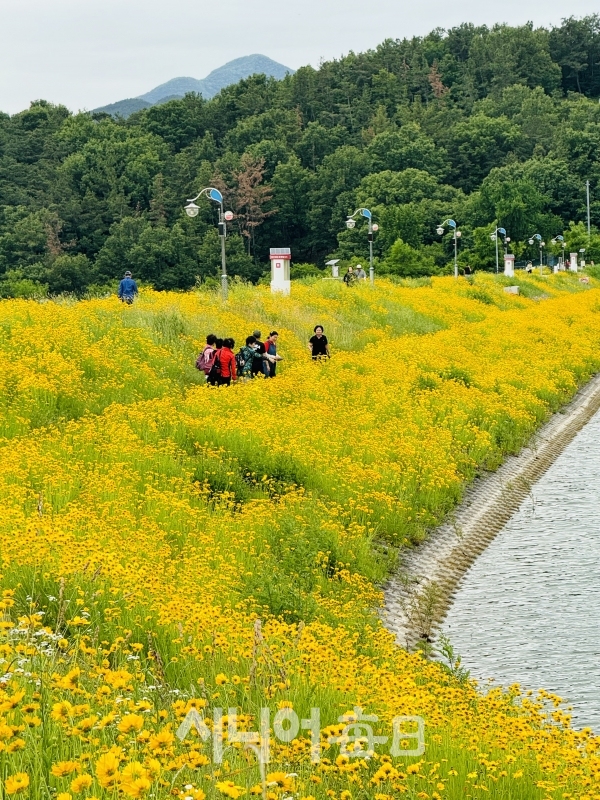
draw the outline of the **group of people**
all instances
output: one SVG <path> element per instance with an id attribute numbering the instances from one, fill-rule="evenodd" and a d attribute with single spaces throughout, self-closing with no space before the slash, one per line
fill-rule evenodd
<path id="1" fill-rule="evenodd" d="M 206 375 L 208 385 L 216 386 L 230 385 L 232 381 L 241 380 L 245 381 L 261 376 L 267 378 L 274 378 L 276 374 L 277 363 L 283 359 L 277 352 L 278 331 L 272 331 L 263 343 L 260 330 L 255 330 L 252 335 L 248 336 L 237 354 L 234 354 L 235 342 L 233 338 L 220 338 L 213 334 L 209 334 L 206 339 L 206 344 L 196 361 L 196 367 Z"/>
<path id="2" fill-rule="evenodd" d="M 355 267 L 349 266 L 347 271 L 343 278 L 344 283 L 347 285 L 351 285 L 357 282 L 366 280 L 366 273 L 360 264 Z"/>
<path id="3" fill-rule="evenodd" d="M 278 362 L 283 358 L 277 353 L 278 331 L 272 331 L 263 343 L 260 330 L 255 330 L 252 335 L 247 337 L 244 345 L 234 354 L 235 340 L 229 337 L 222 339 L 211 333 L 206 338 L 206 344 L 196 361 L 196 367 L 206 375 L 207 386 L 229 386 L 235 380 L 247 381 L 259 377 L 276 378 Z M 330 357 L 329 343 L 322 325 L 316 325 L 307 347 L 314 362 Z"/>

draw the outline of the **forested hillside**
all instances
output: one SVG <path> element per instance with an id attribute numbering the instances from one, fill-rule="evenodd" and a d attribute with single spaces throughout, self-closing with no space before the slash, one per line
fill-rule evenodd
<path id="1" fill-rule="evenodd" d="M 220 258 L 215 205 L 204 201 L 198 218 L 188 219 L 182 210 L 186 200 L 207 185 L 218 185 L 235 215 L 227 242 L 230 273 L 256 282 L 265 271 L 269 246 L 291 246 L 295 262 L 322 267 L 327 256 L 364 261 L 367 249 L 364 224 L 348 232 L 343 221 L 358 205 L 368 205 L 381 229 L 374 238 L 378 269 L 405 275 L 425 274 L 446 268 L 453 243 L 436 235 L 436 225 L 449 216 L 457 220 L 462 230 L 460 259 L 478 268 L 492 268 L 494 246 L 489 236 L 497 223 L 507 229 L 515 254 L 533 257 L 538 252 L 524 241 L 537 231 L 547 240 L 564 232 L 568 248 L 586 246 L 589 258 L 600 259 L 600 235 L 586 240 L 585 180 L 591 182 L 592 224 L 600 226 L 600 102 L 600 16 L 572 19 L 551 30 L 500 25 L 490 29 L 466 24 L 449 31 L 437 30 L 422 38 L 385 41 L 375 50 L 299 70 L 281 81 L 255 76 L 227 88 L 209 102 L 195 95 L 137 112 L 124 122 L 99 113 L 71 115 L 66 108 L 39 101 L 18 115 L 0 115 L 0 293 L 6 296 L 84 290 L 113 281 L 127 268 L 159 289 L 186 288 L 217 276 Z M 306 265 L 297 274 L 310 273 Z"/>

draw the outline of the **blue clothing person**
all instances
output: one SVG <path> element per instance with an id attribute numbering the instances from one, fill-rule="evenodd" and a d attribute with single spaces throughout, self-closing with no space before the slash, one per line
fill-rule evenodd
<path id="1" fill-rule="evenodd" d="M 138 293 L 138 288 L 136 283 L 133 279 L 130 272 L 128 271 L 120 282 L 119 286 L 118 295 L 122 302 L 125 302 L 129 304 L 133 303 L 134 298 Z"/>

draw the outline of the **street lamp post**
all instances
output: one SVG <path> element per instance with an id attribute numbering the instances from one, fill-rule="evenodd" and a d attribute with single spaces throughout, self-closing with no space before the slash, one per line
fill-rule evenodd
<path id="1" fill-rule="evenodd" d="M 351 230 L 355 227 L 356 223 L 354 217 L 359 214 L 366 218 L 368 221 L 368 235 L 369 247 L 370 267 L 369 271 L 370 277 L 370 284 L 374 284 L 373 244 L 373 233 L 378 230 L 378 225 L 374 225 L 372 222 L 372 214 L 370 210 L 366 208 L 358 208 L 354 213 L 347 218 L 346 223 L 347 228 Z"/>
<path id="2" fill-rule="evenodd" d="M 461 232 L 457 228 L 457 223 L 452 219 L 447 219 L 438 226 L 437 231 L 438 235 L 443 235 L 445 226 L 447 226 L 453 231 L 454 247 L 454 274 L 456 280 L 458 277 L 457 252 L 457 242 L 461 235 Z"/>
<path id="3" fill-rule="evenodd" d="M 551 240 L 552 244 L 560 244 L 562 248 L 562 264 L 564 270 L 565 268 L 565 250 L 566 244 L 563 235 L 557 235 Z"/>
<path id="4" fill-rule="evenodd" d="M 590 240 L 591 231 L 590 216 L 590 182 L 588 179 L 586 182 L 586 192 L 587 214 L 587 226 L 588 244 Z"/>
<path id="5" fill-rule="evenodd" d="M 542 239 L 541 235 L 538 232 L 528 239 L 528 244 L 533 245 L 535 240 L 539 241 L 540 262 L 539 267 L 540 265 L 540 274 L 543 274 L 543 247 L 545 246 L 545 242 Z"/>
<path id="6" fill-rule="evenodd" d="M 189 217 L 196 217 L 200 209 L 195 202 L 200 196 L 205 196 L 219 204 L 219 215 L 218 230 L 221 243 L 221 255 L 222 267 L 221 284 L 223 300 L 227 300 L 228 294 L 228 282 L 226 264 L 226 251 L 225 247 L 226 231 L 226 219 L 232 219 L 234 215 L 229 212 L 224 212 L 223 207 L 223 198 L 222 194 L 218 189 L 211 187 L 207 187 L 200 192 L 194 199 L 188 199 L 188 204 L 184 209 Z"/>
<path id="7" fill-rule="evenodd" d="M 506 238 L 506 230 L 501 227 L 496 227 L 494 231 L 491 235 L 491 240 L 495 241 L 496 257 L 496 274 L 500 273 L 499 272 L 499 261 L 498 238 L 499 233 L 505 237 L 505 242 L 510 240 Z"/>

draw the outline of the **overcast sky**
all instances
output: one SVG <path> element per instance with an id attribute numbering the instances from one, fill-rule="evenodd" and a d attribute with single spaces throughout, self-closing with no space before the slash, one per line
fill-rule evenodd
<path id="1" fill-rule="evenodd" d="M 73 110 L 88 109 L 144 93 L 159 84 L 177 76 L 205 77 L 211 70 L 234 58 L 260 52 L 293 68 L 334 58 L 353 50 L 358 52 L 375 46 L 384 39 L 424 34 L 436 27 L 448 28 L 463 22 L 521 24 L 531 19 L 537 26 L 558 23 L 564 16 L 593 14 L 599 7 L 591 0 L 504 0 L 503 4 L 469 0 L 450 3 L 445 0 L 372 0 L 179 0 L 0 0 L 0 110 L 13 113 L 26 108 L 31 100 L 42 98 L 66 105 Z"/>

